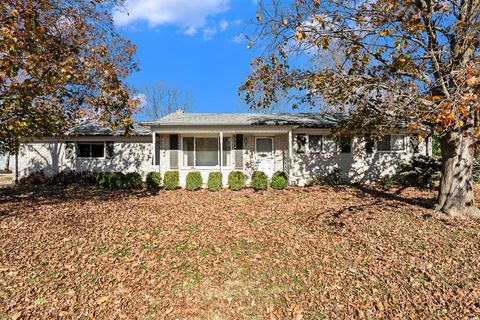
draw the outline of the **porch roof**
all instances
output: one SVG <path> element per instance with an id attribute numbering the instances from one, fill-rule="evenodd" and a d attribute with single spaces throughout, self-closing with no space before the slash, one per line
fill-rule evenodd
<path id="1" fill-rule="evenodd" d="M 151 127 L 160 126 L 293 126 L 301 128 L 330 128 L 336 124 L 344 117 L 339 114 L 313 113 L 272 113 L 264 114 L 260 113 L 256 114 L 242 113 L 192 113 L 176 112 L 163 117 L 158 120 L 153 121 L 141 122 L 142 125 Z"/>

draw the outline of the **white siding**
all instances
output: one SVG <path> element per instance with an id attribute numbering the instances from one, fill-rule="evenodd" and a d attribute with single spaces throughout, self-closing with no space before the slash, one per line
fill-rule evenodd
<path id="1" fill-rule="evenodd" d="M 85 171 L 93 171 L 97 172 L 104 171 L 139 172 L 144 176 L 153 169 L 152 162 L 152 144 L 150 138 L 132 138 L 128 140 L 109 137 L 103 138 L 96 137 L 91 139 L 86 138 L 81 141 L 114 141 L 114 155 L 112 159 L 100 158 L 79 158 L 76 156 L 72 159 L 65 158 L 65 142 L 61 141 L 38 141 L 21 144 L 18 160 L 18 167 L 19 179 L 33 172 L 43 170 L 45 175 L 52 175 L 64 170 Z"/>
<path id="2" fill-rule="evenodd" d="M 402 151 L 375 151 L 371 154 L 366 153 L 364 138 L 354 138 L 352 146 L 352 153 L 342 154 L 338 152 L 324 153 L 298 153 L 295 139 L 297 134 L 305 134 L 328 135 L 330 130 L 324 129 L 293 130 L 293 156 L 291 162 L 288 157 L 288 134 L 268 131 L 251 133 L 244 133 L 244 152 L 243 156 L 244 170 L 248 183 L 252 173 L 256 169 L 255 160 L 255 137 L 274 137 L 274 170 L 288 172 L 291 164 L 291 182 L 296 185 L 303 185 L 309 182 L 314 176 L 323 177 L 331 173 L 333 169 L 338 168 L 345 179 L 351 182 L 370 183 L 377 181 L 383 176 L 393 174 L 401 163 L 409 160 L 413 155 L 413 149 L 408 135 L 405 142 L 406 150 Z M 85 159 L 80 158 L 66 159 L 65 154 L 65 145 L 64 141 L 46 140 L 21 144 L 19 156 L 19 179 L 35 171 L 43 170 L 47 176 L 67 169 L 79 171 L 106 171 L 139 172 L 144 176 L 151 171 L 159 171 L 163 174 L 170 169 L 169 133 L 161 133 L 159 137 L 159 166 L 152 165 L 153 151 L 152 137 L 100 137 L 68 139 L 72 141 L 114 141 L 114 157 L 110 159 L 101 158 Z M 185 186 L 186 175 L 191 171 L 200 171 L 206 185 L 209 173 L 220 170 L 213 168 L 181 168 L 181 151 L 178 151 L 180 179 L 181 186 Z M 226 187 L 228 175 L 234 168 L 222 168 L 224 184 Z M 424 142 L 419 145 L 419 154 L 427 154 L 427 146 Z M 431 155 L 431 143 L 428 148 Z M 243 133 L 239 130 L 235 133 Z"/>

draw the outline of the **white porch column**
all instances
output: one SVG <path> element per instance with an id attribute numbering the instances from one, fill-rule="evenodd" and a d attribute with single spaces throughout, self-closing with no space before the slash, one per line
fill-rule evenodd
<path id="1" fill-rule="evenodd" d="M 220 131 L 219 135 L 220 139 L 220 157 L 219 162 L 220 172 L 222 172 L 222 168 L 223 154 L 223 131 Z"/>
<path id="2" fill-rule="evenodd" d="M 293 137 L 292 130 L 289 130 L 288 135 L 288 178 L 288 184 L 291 185 L 291 181 L 292 177 L 291 178 L 292 172 L 293 154 Z"/>
<path id="3" fill-rule="evenodd" d="M 156 165 L 156 136 L 155 132 L 152 132 L 152 164 L 154 168 Z"/>

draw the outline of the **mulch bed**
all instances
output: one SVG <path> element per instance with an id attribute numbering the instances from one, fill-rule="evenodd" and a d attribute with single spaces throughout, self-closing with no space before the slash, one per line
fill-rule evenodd
<path id="1" fill-rule="evenodd" d="M 349 186 L 325 187 L 258 192 L 248 190 L 240 192 L 174 191 L 152 195 L 147 192 L 113 192 L 88 188 L 40 190 L 0 189 L 0 319 L 137 319 L 324 319 L 378 318 L 417 319 L 478 319 L 480 311 L 480 220 L 438 219 L 433 216 L 434 192 L 427 190 Z"/>

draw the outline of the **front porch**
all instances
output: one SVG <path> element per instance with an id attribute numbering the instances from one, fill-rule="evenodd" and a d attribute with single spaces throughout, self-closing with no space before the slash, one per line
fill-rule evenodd
<path id="1" fill-rule="evenodd" d="M 152 128 L 153 156 L 154 170 L 163 173 L 172 170 L 180 171 L 180 185 L 184 186 L 187 173 L 193 171 L 199 171 L 202 175 L 203 181 L 206 182 L 210 172 L 221 172 L 223 176 L 223 184 L 227 184 L 228 174 L 233 171 L 241 171 L 245 173 L 248 183 L 254 171 L 264 171 L 270 178 L 276 170 L 288 173 L 291 177 L 291 159 L 293 159 L 293 141 L 292 128 L 282 129 L 277 128 L 257 130 L 250 128 L 237 128 L 229 130 L 225 128 L 205 128 L 201 130 L 188 128 Z"/>

